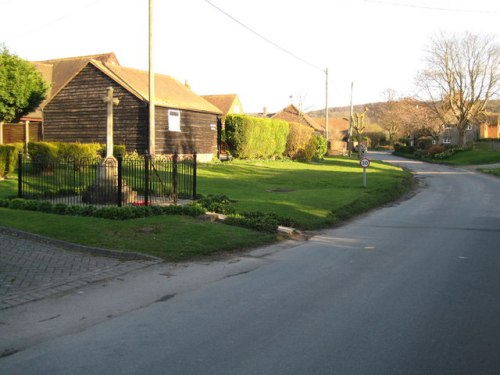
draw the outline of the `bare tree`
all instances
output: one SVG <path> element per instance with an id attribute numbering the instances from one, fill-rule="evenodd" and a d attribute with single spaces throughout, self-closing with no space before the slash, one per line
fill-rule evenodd
<path id="1" fill-rule="evenodd" d="M 500 73 L 500 46 L 494 42 L 494 36 L 484 36 L 468 33 L 449 36 L 444 34 L 432 38 L 426 59 L 426 67 L 418 73 L 416 81 L 420 99 L 426 103 L 443 125 L 454 126 L 458 130 L 459 142 L 465 146 L 465 133 L 468 126 L 480 120 L 484 114 L 487 101 L 499 93 Z"/>
<path id="2" fill-rule="evenodd" d="M 352 127 L 357 137 L 358 145 L 358 155 L 360 159 L 364 156 L 365 148 L 363 144 L 363 134 L 366 128 L 365 124 L 365 120 L 366 112 L 368 111 L 368 107 L 365 107 L 364 112 L 360 113 L 354 113 L 351 117 Z"/>
<path id="3" fill-rule="evenodd" d="M 381 126 L 387 133 L 390 144 L 393 144 L 398 137 L 402 135 L 402 131 L 405 124 L 405 114 L 404 109 L 400 102 L 396 91 L 392 89 L 386 89 L 384 93 L 386 100 L 382 109 L 379 120 Z"/>

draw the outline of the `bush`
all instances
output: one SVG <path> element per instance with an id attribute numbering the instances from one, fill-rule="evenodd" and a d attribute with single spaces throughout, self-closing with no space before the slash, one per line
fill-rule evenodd
<path id="1" fill-rule="evenodd" d="M 279 224 L 277 220 L 269 216 L 265 215 L 244 216 L 240 215 L 231 215 L 226 218 L 227 219 L 223 222 L 228 225 L 232 225 L 239 226 L 263 232 L 276 232 Z"/>
<path id="2" fill-rule="evenodd" d="M 58 150 L 58 157 L 75 161 L 75 162 L 79 163 L 85 160 L 91 160 L 95 159 L 102 147 L 98 144 L 67 143 L 59 142 L 56 143 Z"/>
<path id="3" fill-rule="evenodd" d="M 52 172 L 54 164 L 57 158 L 58 150 L 57 144 L 53 143 L 45 142 L 29 142 L 28 147 L 28 152 L 32 159 L 37 161 L 35 164 L 36 168 L 35 172 Z"/>
<path id="4" fill-rule="evenodd" d="M 413 146 L 409 146 L 405 144 L 399 143 L 395 143 L 394 146 L 394 152 L 397 154 L 412 154 L 415 152 L 415 148 Z"/>
<path id="5" fill-rule="evenodd" d="M 370 148 L 377 148 L 386 144 L 386 137 L 385 133 L 381 132 L 365 132 L 364 134 L 368 139 Z"/>
<path id="6" fill-rule="evenodd" d="M 416 144 L 417 148 L 420 149 L 428 150 L 429 149 L 433 146 L 433 138 L 429 136 L 425 136 L 417 139 Z"/>
<path id="7" fill-rule="evenodd" d="M 122 156 L 122 157 L 126 155 L 126 146 L 124 145 L 114 145 L 113 150 L 113 156 L 115 157 Z M 98 147 L 97 154 L 101 156 L 101 157 L 105 157 L 106 155 L 106 146 L 104 145 L 102 145 Z"/>
<path id="8" fill-rule="evenodd" d="M 289 128 L 289 133 L 288 133 L 286 150 L 285 154 L 290 158 L 296 160 L 305 160 L 305 151 L 306 147 L 310 141 L 314 134 L 314 130 L 307 126 L 297 123 L 290 123 Z"/>
<path id="9" fill-rule="evenodd" d="M 320 135 L 314 135 L 312 141 L 314 148 L 314 154 L 313 158 L 317 160 L 323 160 L 327 152 L 327 147 L 328 147 L 326 138 Z"/>
<path id="10" fill-rule="evenodd" d="M 446 151 L 446 147 L 443 145 L 433 145 L 427 151 L 429 156 L 433 158 L 435 155 L 440 154 Z"/>
<path id="11" fill-rule="evenodd" d="M 244 227 L 252 229 L 263 232 L 269 232 L 271 233 L 276 232 L 279 225 L 289 226 L 292 227 L 297 225 L 297 223 L 290 219 L 282 217 L 273 213 L 251 212 L 246 212 L 242 214 L 236 214 L 228 216 L 224 222 L 224 224 Z"/>
<path id="12" fill-rule="evenodd" d="M 19 153 L 22 153 L 23 149 L 23 144 L 19 143 L 4 145 L 0 145 L 0 178 L 5 178 L 10 173 L 14 172 L 17 166 L 17 158 Z"/>
<path id="13" fill-rule="evenodd" d="M 232 201 L 228 197 L 224 195 L 211 195 L 211 194 L 206 197 L 201 198 L 196 202 L 208 211 L 216 213 L 224 214 L 226 215 L 235 213 L 235 209 L 231 205 Z"/>
<path id="14" fill-rule="evenodd" d="M 245 115 L 227 115 L 225 121 L 224 138 L 232 155 L 241 158 L 265 158 L 280 157 L 284 154 L 286 146 L 286 142 L 289 131 L 289 126 L 287 122 L 280 120 L 275 120 L 253 117 Z"/>

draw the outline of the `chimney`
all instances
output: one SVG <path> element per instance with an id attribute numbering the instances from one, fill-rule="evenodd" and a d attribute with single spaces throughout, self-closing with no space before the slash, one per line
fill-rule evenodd
<path id="1" fill-rule="evenodd" d="M 191 89 L 191 87 L 188 81 L 189 80 L 185 80 L 185 87 L 189 89 Z"/>

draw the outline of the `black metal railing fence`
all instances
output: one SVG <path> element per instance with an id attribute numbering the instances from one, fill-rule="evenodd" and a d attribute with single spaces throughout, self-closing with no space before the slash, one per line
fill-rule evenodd
<path id="1" fill-rule="evenodd" d="M 197 161 L 196 154 L 180 156 L 176 154 L 153 157 L 147 155 L 136 157 L 117 157 L 115 162 L 107 162 L 100 158 L 91 159 L 31 158 L 20 154 L 18 161 L 18 197 L 28 199 L 50 200 L 56 203 L 73 204 L 146 205 L 176 204 L 179 199 L 194 199 L 196 195 L 196 179 Z"/>

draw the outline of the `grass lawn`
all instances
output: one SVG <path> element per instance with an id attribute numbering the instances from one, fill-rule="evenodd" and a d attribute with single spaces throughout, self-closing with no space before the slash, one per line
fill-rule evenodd
<path id="1" fill-rule="evenodd" d="M 500 152 L 498 151 L 484 150 L 478 149 L 476 150 L 468 150 L 460 151 L 451 156 L 451 157 L 442 161 L 446 164 L 457 165 L 475 165 L 496 163 L 500 163 Z"/>
<path id="2" fill-rule="evenodd" d="M 212 223 L 185 216 L 167 215 L 120 221 L 86 217 L 62 216 L 60 215 L 0 208 L 0 225 L 18 229 L 48 237 L 91 246 L 126 251 L 131 251 L 153 255 L 169 260 L 178 261 L 202 257 L 219 252 L 255 247 L 271 243 L 277 241 L 277 235 L 257 232 L 248 229 L 230 226 L 219 223 Z"/>
<path id="3" fill-rule="evenodd" d="M 235 206 L 238 212 L 253 211 L 270 212 L 293 219 L 301 229 L 314 229 L 328 227 L 354 215 L 396 199 L 411 186 L 411 175 L 400 168 L 373 161 L 367 171 L 367 189 L 362 188 L 362 171 L 356 159 L 338 158 L 329 158 L 320 163 L 302 163 L 287 161 L 235 161 L 224 163 L 200 165 L 198 171 L 198 192 L 204 195 L 213 194 L 223 194 L 236 201 Z M 259 246 L 277 241 L 279 236 L 217 223 L 205 222 L 195 218 L 180 216 L 161 216 L 121 221 L 84 217 L 63 216 L 27 211 L 0 209 L 0 225 L 91 246 L 148 253 L 170 260 L 184 260 L 232 250 Z M 17 180 L 9 179 L 0 182 L 0 198 L 15 195 L 17 190 Z"/>
<path id="4" fill-rule="evenodd" d="M 366 204 L 366 209 L 385 203 L 398 195 L 401 182 L 408 179 L 408 173 L 403 172 L 400 168 L 378 162 L 372 162 L 367 171 L 367 189 L 362 188 L 362 170 L 357 159 L 339 158 L 328 158 L 320 163 L 301 163 L 289 161 L 244 161 L 240 160 L 219 164 L 208 164 L 198 168 L 198 191 L 202 194 L 224 194 L 236 201 L 235 206 L 238 212 L 255 211 L 270 212 L 293 219 L 301 229 L 313 229 L 326 227 L 335 223 L 338 217 L 344 217 L 346 205 L 358 202 L 357 204 Z"/>
<path id="5" fill-rule="evenodd" d="M 485 169 L 480 169 L 481 172 L 494 175 L 500 177 L 500 168 L 495 168 L 489 169 L 483 168 Z"/>

